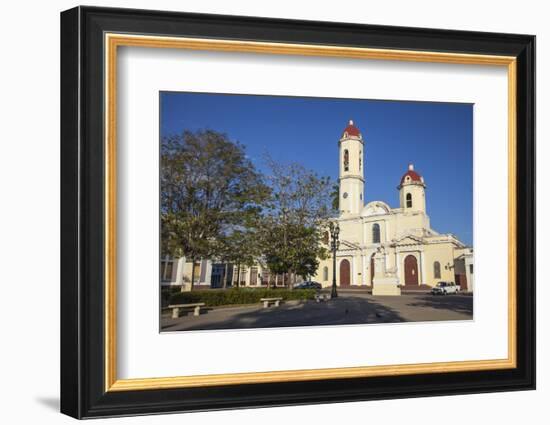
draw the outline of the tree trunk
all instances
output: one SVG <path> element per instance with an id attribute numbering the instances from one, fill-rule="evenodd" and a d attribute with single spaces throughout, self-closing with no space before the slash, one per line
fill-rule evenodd
<path id="1" fill-rule="evenodd" d="M 226 262 L 224 269 L 222 276 L 223 276 L 222 285 L 223 289 L 226 289 L 227 287 L 227 277 L 228 269 L 228 265 Z"/>
<path id="2" fill-rule="evenodd" d="M 194 289 L 194 285 L 195 269 L 195 259 L 193 259 L 192 262 L 191 282 L 191 287 L 190 285 L 191 291 Z"/>
<path id="3" fill-rule="evenodd" d="M 240 273 L 241 269 L 240 267 L 240 263 L 238 263 L 237 268 L 238 266 L 237 275 L 237 288 L 241 287 L 240 286 Z"/>
<path id="4" fill-rule="evenodd" d="M 168 255 L 165 255 L 165 259 L 164 264 L 162 275 L 163 280 L 166 280 L 166 275 L 168 263 L 169 257 Z"/>

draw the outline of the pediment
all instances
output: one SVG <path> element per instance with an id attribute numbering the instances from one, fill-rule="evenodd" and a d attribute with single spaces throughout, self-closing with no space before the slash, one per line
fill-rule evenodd
<path id="1" fill-rule="evenodd" d="M 345 240 L 341 240 L 340 243 L 339 251 L 359 250 L 360 248 L 360 246 L 351 242 Z"/>
<path id="2" fill-rule="evenodd" d="M 423 244 L 424 242 L 422 238 L 416 236 L 410 235 L 406 235 L 397 240 L 396 243 L 397 246 Z"/>
<path id="3" fill-rule="evenodd" d="M 361 216 L 364 217 L 372 216 L 390 214 L 392 209 L 384 202 L 380 201 L 373 201 L 366 205 L 361 212 Z"/>

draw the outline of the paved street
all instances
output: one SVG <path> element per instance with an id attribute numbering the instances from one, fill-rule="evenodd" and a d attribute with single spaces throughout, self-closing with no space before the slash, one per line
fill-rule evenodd
<path id="1" fill-rule="evenodd" d="M 473 296 L 463 295 L 435 296 L 428 294 L 404 294 L 400 296 L 377 296 L 356 292 L 341 292 L 337 299 L 319 303 L 312 301 L 289 301 L 277 307 L 262 308 L 261 304 L 249 306 L 219 307 L 201 310 L 201 315 L 196 317 L 190 312 L 184 312 L 180 318 L 173 320 L 168 312 L 164 312 L 161 319 L 162 331 L 200 330 L 305 326 L 356 324 L 456 320 L 468 320 L 473 318 Z"/>

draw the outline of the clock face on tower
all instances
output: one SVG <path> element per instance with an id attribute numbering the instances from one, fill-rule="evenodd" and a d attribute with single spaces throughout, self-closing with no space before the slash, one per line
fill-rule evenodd
<path id="1" fill-rule="evenodd" d="M 343 193 L 343 197 L 345 200 L 348 196 L 348 193 L 346 192 Z"/>

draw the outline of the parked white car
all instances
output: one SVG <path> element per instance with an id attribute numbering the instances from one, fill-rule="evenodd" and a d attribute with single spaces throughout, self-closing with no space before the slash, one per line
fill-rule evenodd
<path id="1" fill-rule="evenodd" d="M 458 294 L 460 291 L 460 287 L 453 282 L 448 282 L 440 281 L 442 282 L 438 282 L 436 286 L 432 288 L 431 293 L 434 295 L 439 295 Z"/>

